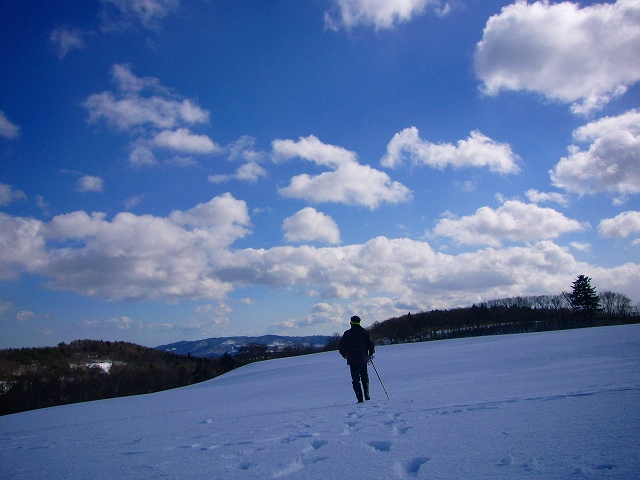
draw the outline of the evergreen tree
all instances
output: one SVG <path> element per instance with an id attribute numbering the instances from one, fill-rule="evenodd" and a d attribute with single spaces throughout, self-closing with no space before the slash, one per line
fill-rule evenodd
<path id="1" fill-rule="evenodd" d="M 576 280 L 572 284 L 572 292 L 569 296 L 570 303 L 574 311 L 591 315 L 600 309 L 600 300 L 595 289 L 591 284 L 591 278 L 584 275 L 579 275 Z"/>

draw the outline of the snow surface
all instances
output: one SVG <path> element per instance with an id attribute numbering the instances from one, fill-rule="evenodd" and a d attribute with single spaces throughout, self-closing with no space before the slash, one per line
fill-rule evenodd
<path id="1" fill-rule="evenodd" d="M 298 479 L 477 478 L 640 478 L 640 324 L 533 334 L 486 337 L 378 347 L 375 362 L 391 398 L 388 402 L 374 371 L 370 368 L 373 401 L 356 406 L 347 366 L 337 351 L 252 364 L 205 383 L 155 394 L 64 406 L 0 417 L 0 478 L 131 479 L 261 479 L 284 478 Z"/>

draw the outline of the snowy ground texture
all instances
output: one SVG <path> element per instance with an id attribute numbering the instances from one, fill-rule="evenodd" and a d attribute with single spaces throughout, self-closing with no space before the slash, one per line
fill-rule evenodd
<path id="1" fill-rule="evenodd" d="M 370 369 L 373 401 L 356 406 L 347 365 L 336 352 L 252 364 L 196 386 L 148 395 L 72 405 L 0 417 L 0 478 L 129 479 L 376 479 L 399 478 L 445 479 L 464 478 L 595 478 L 640 479 L 640 325 L 489 337 L 379 347 L 375 363 L 392 399 L 388 402 L 374 371 Z"/>

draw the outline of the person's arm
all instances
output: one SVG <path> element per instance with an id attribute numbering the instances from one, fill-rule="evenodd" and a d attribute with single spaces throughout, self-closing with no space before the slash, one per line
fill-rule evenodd
<path id="1" fill-rule="evenodd" d="M 343 358 L 346 358 L 346 354 L 345 335 L 343 335 L 339 343 L 339 352 Z"/>
<path id="2" fill-rule="evenodd" d="M 371 339 L 369 332 L 367 332 L 367 343 L 369 356 L 370 356 L 374 355 L 375 351 L 375 345 Z"/>

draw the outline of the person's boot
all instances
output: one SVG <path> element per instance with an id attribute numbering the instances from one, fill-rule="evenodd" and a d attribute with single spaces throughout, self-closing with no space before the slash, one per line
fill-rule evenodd
<path id="1" fill-rule="evenodd" d="M 353 388 L 357 398 L 358 402 L 359 403 L 363 403 L 363 395 L 359 381 L 357 385 L 356 385 L 354 381 L 353 386 Z"/>
<path id="2" fill-rule="evenodd" d="M 365 383 L 363 384 L 364 392 L 364 399 L 368 401 L 370 400 L 369 387 L 369 383 Z"/>

